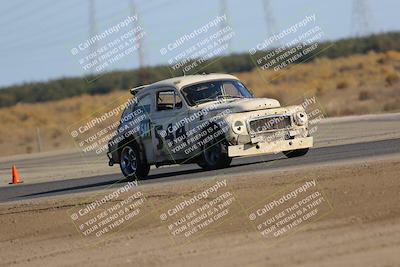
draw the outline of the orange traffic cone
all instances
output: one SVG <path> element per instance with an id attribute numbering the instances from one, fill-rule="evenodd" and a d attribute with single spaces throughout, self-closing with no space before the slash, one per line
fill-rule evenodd
<path id="1" fill-rule="evenodd" d="M 23 183 L 23 182 L 20 178 L 15 165 L 13 165 L 12 168 L 12 182 L 8 184 L 14 184 Z"/>

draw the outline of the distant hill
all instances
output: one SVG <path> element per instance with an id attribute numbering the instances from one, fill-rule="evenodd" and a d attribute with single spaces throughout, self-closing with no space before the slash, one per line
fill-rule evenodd
<path id="1" fill-rule="evenodd" d="M 28 83 L 20 85 L 11 86 L 0 89 L 0 107 L 12 106 L 18 103 L 33 103 L 64 99 L 85 94 L 97 95 L 104 94 L 121 89 L 125 90 L 133 87 L 171 77 L 172 76 L 167 65 L 147 68 L 143 71 L 147 74 L 145 79 L 138 70 L 109 72 L 96 81 L 89 83 L 83 77 L 69 78 L 65 78 L 43 82 Z M 325 42 L 320 44 L 320 47 L 330 47 L 318 55 L 316 50 L 311 60 L 322 57 L 333 58 L 343 57 L 355 54 L 365 54 L 371 51 L 378 52 L 385 52 L 391 50 L 400 51 L 400 32 L 389 32 L 365 37 L 344 39 L 333 42 Z M 207 72 L 238 73 L 251 71 L 255 66 L 248 53 L 225 56 L 202 71 Z M 298 58 L 297 63 L 304 61 L 304 58 Z M 88 75 L 87 80 L 92 79 Z"/>

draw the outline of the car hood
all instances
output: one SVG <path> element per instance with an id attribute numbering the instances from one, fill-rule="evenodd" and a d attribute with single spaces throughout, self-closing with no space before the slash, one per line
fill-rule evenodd
<path id="1" fill-rule="evenodd" d="M 260 110 L 280 107 L 280 103 L 277 100 L 269 98 L 254 98 L 252 99 L 248 98 L 246 99 L 238 99 L 234 101 L 229 101 L 216 104 L 216 109 L 230 109 L 232 113 L 233 112 L 243 112 Z"/>

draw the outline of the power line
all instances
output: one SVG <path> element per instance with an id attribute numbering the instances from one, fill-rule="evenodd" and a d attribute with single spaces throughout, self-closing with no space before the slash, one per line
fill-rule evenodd
<path id="1" fill-rule="evenodd" d="M 24 35 L 24 39 L 32 41 L 40 39 L 52 39 L 50 34 L 54 33 L 58 35 L 65 32 L 69 33 L 74 31 L 68 30 L 71 28 L 78 28 L 80 33 L 83 28 L 87 29 L 87 23 L 83 25 L 81 21 L 77 20 L 77 18 L 82 18 L 82 14 L 78 14 L 76 17 L 68 18 L 70 20 L 77 23 L 74 24 L 69 21 L 68 22 L 62 21 L 58 24 L 55 24 L 55 22 L 51 15 L 56 16 L 60 19 L 59 12 L 59 8 L 66 8 L 72 6 L 76 6 L 76 3 L 71 2 L 67 2 L 72 5 L 60 6 L 56 9 L 51 10 L 50 16 L 46 16 L 43 20 L 41 16 L 42 22 L 47 22 L 51 18 L 52 23 L 48 23 L 46 27 L 40 27 L 40 33 L 35 32 L 31 32 L 31 34 Z M 10 43 L 17 42 L 20 40 L 20 36 L 18 39 L 7 39 L 0 43 Z M 65 27 L 59 27 L 61 23 L 68 26 L 69 29 Z M 18 30 L 11 29 L 10 31 L 19 34 Z M 37 25 L 36 23 L 32 23 L 36 28 L 42 25 Z M 116 12 L 111 13 L 116 15 Z M 118 13 L 122 13 L 119 10 Z M 15 26 L 14 22 L 12 26 Z M 86 26 L 86 27 L 82 27 L 82 26 Z M 81 0 L 76 0 L 79 1 Z"/>
<path id="2" fill-rule="evenodd" d="M 53 36 L 49 36 L 47 32 L 42 32 L 42 34 L 35 34 L 33 40 L 29 38 L 24 38 L 25 40 L 29 40 L 30 42 L 21 43 L 19 40 L 13 43 L 18 43 L 7 47 L 2 47 L 0 53 L 7 53 L 6 50 L 28 47 L 26 48 L 32 48 L 31 42 L 38 39 L 45 40 L 51 40 L 46 42 L 39 44 L 39 47 L 35 49 L 41 49 L 51 47 L 55 45 L 66 45 L 59 42 L 66 42 L 71 41 L 72 37 L 66 37 L 65 33 L 74 33 L 74 37 L 79 36 L 76 33 L 84 32 L 84 28 L 87 28 L 81 23 L 79 22 L 75 24 L 69 23 L 67 25 L 74 28 L 79 30 L 68 30 L 64 27 L 65 28 L 59 27 L 55 28 L 58 35 L 63 38 L 57 39 L 51 37 Z M 142 8 L 142 14 L 155 8 L 159 8 L 165 5 L 169 4 L 170 0 L 163 0 L 165 1 L 159 2 L 155 5 L 148 5 L 144 8 Z M 114 19 L 116 15 L 121 15 L 121 10 L 116 11 L 118 12 L 114 12 L 108 16 L 100 20 L 104 23 L 110 22 Z M 178 0 L 173 3 L 175 3 L 183 0 Z M 125 11 L 126 9 L 122 10 Z"/>
<path id="3" fill-rule="evenodd" d="M 4 11 L 1 11 L 3 15 L 4 14 L 9 14 L 7 15 L 13 14 L 12 11 L 15 11 L 17 7 L 19 7 L 23 5 L 25 8 L 25 4 L 21 3 L 24 1 L 19 1 L 21 2 L 17 3 L 14 2 L 15 5 L 13 5 Z M 2 18 L 6 17 L 7 19 L 7 16 L 2 16 Z"/>
<path id="4" fill-rule="evenodd" d="M 5 31 L 0 32 L 1 35 L 12 33 L 19 34 L 18 28 L 22 26 L 24 27 L 31 26 L 37 28 L 44 24 L 42 23 L 47 23 L 52 16 L 60 17 L 60 9 L 64 10 L 66 8 L 72 6 L 77 6 L 72 0 L 68 2 L 61 2 L 61 5 L 53 6 L 55 5 L 51 5 L 45 6 L 48 8 L 41 8 L 39 12 L 31 13 L 27 16 L 19 17 L 11 19 L 4 23 L 8 25 Z M 40 18 L 41 25 L 32 20 L 38 19 L 36 18 Z M 62 5 L 66 3 L 68 5 Z M 54 27 L 52 23 L 51 26 Z M 80 0 L 75 0 L 78 1 Z"/>
<path id="5" fill-rule="evenodd" d="M 54 23 L 54 16 L 58 16 L 56 17 L 59 18 L 60 9 L 64 9 L 71 6 L 76 6 L 76 2 L 68 1 L 70 2 L 63 2 L 69 4 L 65 6 L 61 5 L 55 7 L 53 6 L 47 9 L 41 9 L 50 12 L 44 12 L 33 14 L 36 15 L 42 15 L 38 18 L 41 19 L 42 24 L 38 24 L 31 20 L 32 23 L 25 23 L 21 26 L 25 27 L 27 24 L 36 28 L 40 28 L 42 33 L 47 33 L 47 30 L 50 29 L 56 30 L 59 34 L 59 29 Z M 11 33 L 17 34 L 17 38 L 9 39 L 10 35 L 3 43 L 8 43 L 17 42 L 20 38 L 20 33 L 16 25 L 20 24 L 30 18 L 34 19 L 39 17 L 31 16 L 27 16 L 23 18 L 18 18 L 15 22 L 15 18 L 11 23 L 7 23 L 15 28 L 7 27 L 8 31 L 4 32 L 0 32 L 1 35 L 5 35 Z M 32 37 L 36 37 L 39 35 L 35 32 L 31 32 L 31 34 L 24 35 L 24 39 L 31 39 Z M 45 23 L 47 23 L 51 18 L 52 23 L 47 25 L 45 28 L 41 27 Z M 75 0 L 78 1 L 80 0 Z"/>
<path id="6" fill-rule="evenodd" d="M 69 33 L 73 33 L 73 37 L 68 37 L 67 35 L 63 34 L 58 35 L 59 38 L 52 38 L 52 36 L 48 36 L 44 31 L 40 36 L 40 34 L 36 35 L 37 39 L 31 39 L 23 38 L 30 41 L 30 43 L 25 42 L 13 42 L 13 45 L 5 47 L 2 47 L 0 53 L 7 53 L 7 50 L 15 49 L 20 48 L 20 49 L 27 48 L 32 48 L 32 42 L 35 40 L 45 40 L 45 42 L 39 43 L 34 43 L 37 47 L 36 50 L 52 47 L 59 46 L 64 46 L 69 49 L 72 47 L 67 47 L 66 43 L 70 43 L 73 38 L 77 39 L 78 35 L 80 40 L 82 38 L 82 34 L 87 35 L 88 30 L 90 33 L 90 20 L 89 23 L 85 23 L 86 27 L 75 27 L 79 30 L 71 31 L 61 29 L 57 31 L 62 33 L 66 32 Z M 111 19 L 105 19 L 101 22 L 110 22 L 116 18 Z M 98 24 L 96 20 L 96 28 Z M 118 13 L 121 15 L 121 12 Z M 83 24 L 78 24 L 81 25 Z"/>
<path id="7" fill-rule="evenodd" d="M 12 16 L 11 19 L 13 21 L 18 21 L 22 18 L 25 18 L 33 15 L 37 13 L 36 12 L 40 11 L 46 7 L 50 4 L 54 2 L 51 0 L 48 1 L 46 1 L 40 5 L 35 5 L 34 4 L 33 9 L 29 10 L 26 11 L 21 14 L 18 14 L 18 16 L 13 18 Z M 3 22 L 0 23 L 10 24 L 10 18 L 9 21 Z M 3 16 L 0 18 L 4 19 L 4 17 L 8 18 L 6 17 L 8 16 Z M 22 8 L 21 10 L 23 10 Z"/>

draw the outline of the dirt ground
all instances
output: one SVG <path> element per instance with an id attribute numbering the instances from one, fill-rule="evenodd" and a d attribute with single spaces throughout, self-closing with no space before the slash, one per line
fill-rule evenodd
<path id="1" fill-rule="evenodd" d="M 228 190 L 235 196 L 234 205 L 224 219 L 201 230 L 201 234 L 192 238 L 174 237 L 159 216 L 181 196 L 188 197 L 201 191 L 215 180 L 207 179 L 178 181 L 138 186 L 147 199 L 141 210 L 141 216 L 116 232 L 106 234 L 103 239 L 96 240 L 90 237 L 83 237 L 70 218 L 71 211 L 84 207 L 90 200 L 106 194 L 114 189 L 93 193 L 85 193 L 10 203 L 0 204 L 0 266 L 120 266 L 124 265 L 139 266 L 400 266 L 400 204 L 400 182 L 398 172 L 400 168 L 400 155 L 394 155 L 379 159 L 367 159 L 331 165 L 322 165 L 285 171 L 261 172 L 245 176 L 216 177 L 217 180 L 226 181 Z M 302 184 L 306 181 L 315 181 L 325 200 L 322 216 L 294 227 L 294 231 L 286 236 L 264 238 L 251 223 L 247 213 L 266 201 Z"/>

